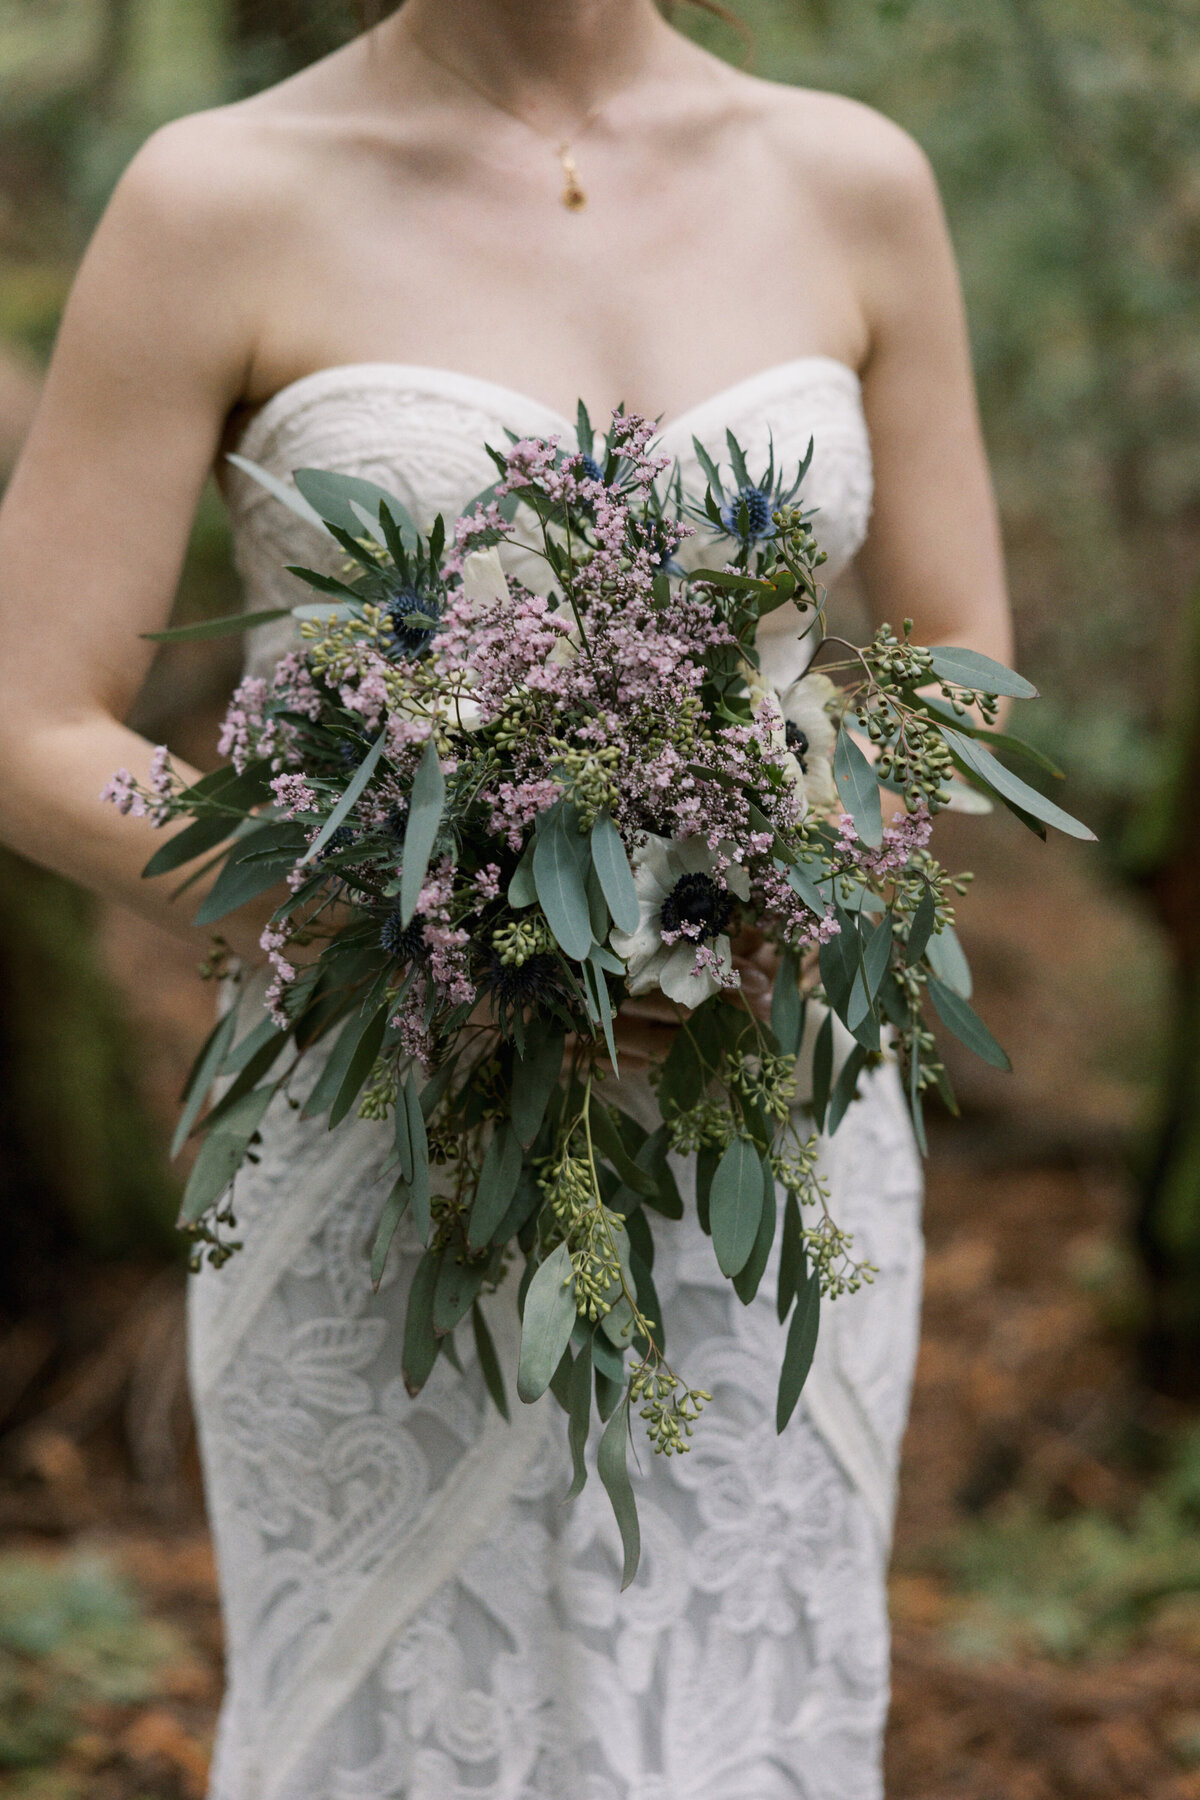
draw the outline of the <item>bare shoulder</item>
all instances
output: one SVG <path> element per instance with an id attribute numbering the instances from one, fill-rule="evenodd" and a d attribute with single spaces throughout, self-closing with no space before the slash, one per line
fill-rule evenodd
<path id="1" fill-rule="evenodd" d="M 245 102 L 179 118 L 155 132 L 136 154 L 116 187 L 110 211 L 134 228 L 141 225 L 153 231 L 167 249 L 175 242 L 194 251 L 210 241 L 225 252 L 246 241 L 247 230 L 285 216 L 289 202 L 301 198 L 305 182 L 306 134 L 297 122 L 289 128 L 288 117 Z"/>
<path id="2" fill-rule="evenodd" d="M 867 104 L 835 93 L 742 76 L 744 101 L 765 133 L 773 158 L 847 230 L 900 239 L 918 223 L 940 221 L 941 206 L 935 177 L 926 154 L 910 133 Z"/>

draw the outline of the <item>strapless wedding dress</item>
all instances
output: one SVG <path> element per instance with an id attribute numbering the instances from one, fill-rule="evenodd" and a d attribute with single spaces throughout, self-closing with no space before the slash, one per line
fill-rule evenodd
<path id="1" fill-rule="evenodd" d="M 780 1438 L 773 1420 L 782 1344 L 770 1271 L 749 1308 L 739 1303 L 693 1218 L 658 1226 L 655 1280 L 672 1329 L 672 1362 L 713 1396 L 686 1457 L 655 1458 L 635 1434 L 644 1550 L 639 1577 L 622 1596 L 616 1530 L 597 1477 L 568 1504 L 565 1420 L 549 1395 L 502 1421 L 487 1400 L 469 1333 L 459 1333 L 460 1370 L 444 1355 L 415 1401 L 399 1374 L 404 1304 L 419 1247 L 400 1236 L 378 1295 L 369 1286 L 367 1254 L 389 1179 L 379 1175 L 388 1133 L 366 1123 L 332 1133 L 281 1108 L 268 1114 L 260 1160 L 239 1178 L 235 1205 L 244 1249 L 224 1268 L 194 1277 L 191 1294 L 191 1369 L 227 1628 L 228 1684 L 212 1775 L 211 1800 L 864 1800 L 878 1796 L 889 1655 L 885 1587 L 895 1476 L 916 1344 L 921 1260 L 919 1167 L 894 1069 L 879 1071 L 824 1152 L 836 1216 L 879 1270 L 873 1286 L 824 1308 L 817 1358 L 796 1416 Z M 456 514 L 493 474 L 481 446 L 513 432 L 574 437 L 568 422 L 541 404 L 480 378 L 382 363 L 324 370 L 281 391 L 253 421 L 239 449 L 283 478 L 302 465 L 360 473 L 396 489 L 420 522 Z M 855 373 L 829 358 L 803 358 L 752 377 L 666 426 L 663 443 L 699 489 L 692 434 L 720 458 L 727 424 L 765 467 L 769 438 L 784 465 L 817 444 L 804 492 L 834 574 L 864 537 L 872 487 L 869 446 Z M 329 558 L 327 543 L 242 474 L 227 482 L 239 562 L 253 610 L 294 603 L 300 591 L 282 565 Z M 777 680 L 800 671 L 806 657 L 779 613 L 765 660 Z M 516 1366 L 512 1294 L 487 1303 L 502 1357 Z M 251 667 L 267 669 L 286 642 L 272 626 L 252 638 Z"/>

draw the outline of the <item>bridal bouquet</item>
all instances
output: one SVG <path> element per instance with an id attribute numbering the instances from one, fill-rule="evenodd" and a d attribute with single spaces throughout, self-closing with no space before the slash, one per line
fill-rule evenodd
<path id="1" fill-rule="evenodd" d="M 121 771 L 105 793 L 124 809 L 188 822 L 150 861 L 153 876 L 213 852 L 221 868 L 196 917 L 207 924 L 276 887 L 284 892 L 262 940 L 274 971 L 263 1018 L 239 1039 L 233 1010 L 217 1025 L 192 1074 L 177 1138 L 204 1133 L 181 1211 L 202 1256 L 219 1265 L 232 1251 L 234 1181 L 277 1094 L 338 1130 L 361 1118 L 392 1121 L 392 1186 L 370 1256 L 376 1282 L 406 1212 L 425 1247 L 408 1299 L 402 1368 L 415 1394 L 468 1316 L 491 1397 L 506 1412 L 506 1381 L 478 1299 L 520 1265 L 518 1397 L 531 1403 L 549 1387 L 565 1410 L 578 1492 L 593 1405 L 605 1423 L 596 1463 L 623 1532 L 627 1583 L 637 1564 L 639 1530 L 625 1459 L 633 1411 L 659 1452 L 683 1452 L 707 1396 L 671 1366 L 646 1213 L 683 1216 L 670 1154 L 695 1155 L 697 1217 L 742 1302 L 756 1295 L 777 1233 L 782 1358 L 776 1423 L 786 1426 L 812 1362 L 820 1304 L 871 1277 L 830 1213 L 817 1159 L 818 1133 L 839 1128 L 866 1070 L 898 1058 L 919 1139 L 929 1089 L 953 1103 L 931 1019 L 996 1065 L 1007 1059 L 969 1003 L 970 979 L 953 927 L 953 880 L 930 853 L 932 820 L 965 785 L 1008 806 L 1031 828 L 1090 835 L 997 757 L 1038 755 L 992 729 L 1000 697 L 1033 695 L 1023 678 L 969 649 L 924 648 L 884 626 L 862 647 L 828 633 L 812 517 L 798 501 L 805 470 L 752 472 L 732 435 L 722 468 L 695 446 L 709 486 L 702 503 L 686 495 L 644 421 L 619 412 L 601 440 L 580 408 L 578 451 L 530 438 L 490 451 L 499 479 L 447 532 L 441 519 L 423 536 L 396 497 L 363 479 L 301 469 L 293 487 L 243 463 L 291 509 L 326 529 L 344 556 L 340 575 L 294 570 L 320 598 L 294 606 L 300 645 L 236 691 L 221 739 L 230 764 L 184 788 L 159 750 L 148 789 Z M 649 1130 L 622 1108 L 615 1017 L 625 996 L 652 993 L 675 1004 L 680 1022 L 668 1053 L 649 1073 L 659 1122 Z M 765 615 L 791 601 L 814 650 L 837 645 L 841 656 L 778 692 L 761 676 L 755 638 Z M 745 1004 L 733 947 L 748 932 L 779 953 L 769 1021 Z M 499 546 L 542 559 L 544 594 L 505 577 Z M 266 612 L 159 636 L 248 628 L 285 615 Z M 680 546 L 699 531 L 709 567 L 680 567 Z"/>

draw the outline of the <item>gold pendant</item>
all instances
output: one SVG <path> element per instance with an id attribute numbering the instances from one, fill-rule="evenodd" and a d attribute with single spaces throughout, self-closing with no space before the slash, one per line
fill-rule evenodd
<path id="1" fill-rule="evenodd" d="M 579 181 L 575 162 L 570 150 L 569 144 L 564 143 L 557 149 L 565 180 L 565 184 L 560 198 L 563 206 L 572 211 L 580 210 L 587 205 L 587 196 Z"/>

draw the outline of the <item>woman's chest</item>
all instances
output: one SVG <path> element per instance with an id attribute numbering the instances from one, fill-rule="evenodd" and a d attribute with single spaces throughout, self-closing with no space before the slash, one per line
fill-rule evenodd
<path id="1" fill-rule="evenodd" d="M 648 173 L 643 183 L 598 159 L 591 173 L 582 148 L 576 157 L 589 202 L 573 213 L 560 204 L 561 173 L 549 145 L 545 183 L 505 179 L 504 169 L 489 169 L 476 186 L 445 186 L 434 181 L 364 182 L 312 194 L 274 246 L 254 376 L 255 397 L 265 398 L 316 368 L 385 360 L 451 368 L 506 384 L 568 415 L 582 396 L 599 417 L 618 404 L 668 419 L 760 368 L 817 352 L 857 366 L 865 349 L 865 332 L 848 256 L 813 208 L 785 190 L 750 193 L 723 181 L 715 192 Z"/>

